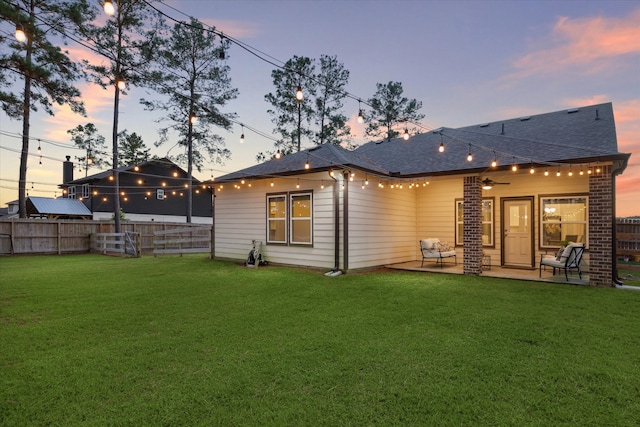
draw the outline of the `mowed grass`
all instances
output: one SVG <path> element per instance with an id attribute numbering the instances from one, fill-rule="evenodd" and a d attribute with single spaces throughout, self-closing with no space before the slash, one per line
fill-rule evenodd
<path id="1" fill-rule="evenodd" d="M 640 292 L 426 273 L 384 272 L 325 278 L 321 272 L 273 266 L 249 269 L 232 262 L 213 261 L 201 256 L 125 259 L 94 255 L 0 258 L 0 426 L 60 425 L 275 426 L 394 425 L 637 425 L 640 418 Z"/>

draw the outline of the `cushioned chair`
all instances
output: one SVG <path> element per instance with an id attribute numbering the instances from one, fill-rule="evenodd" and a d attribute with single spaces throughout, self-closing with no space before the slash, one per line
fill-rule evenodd
<path id="1" fill-rule="evenodd" d="M 555 256 L 549 255 L 541 255 L 539 277 L 541 277 L 542 267 L 545 266 L 549 266 L 553 268 L 553 272 L 555 275 L 555 269 L 564 269 L 567 282 L 568 280 L 568 271 L 572 269 L 576 269 L 580 278 L 581 276 L 580 264 L 585 247 L 583 243 L 573 243 L 566 247 Z"/>
<path id="2" fill-rule="evenodd" d="M 443 264 L 443 259 L 453 257 L 457 266 L 457 262 L 455 249 L 450 248 L 446 242 L 440 242 L 438 238 L 429 238 L 420 240 L 420 248 L 422 256 L 422 260 L 421 267 L 424 267 L 424 259 L 436 259 L 436 264 L 440 263 L 441 269 Z"/>

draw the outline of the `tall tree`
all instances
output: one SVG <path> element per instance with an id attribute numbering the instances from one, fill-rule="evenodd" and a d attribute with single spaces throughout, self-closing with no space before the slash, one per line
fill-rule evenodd
<path id="1" fill-rule="evenodd" d="M 376 138 L 386 138 L 389 140 L 399 135 L 399 131 L 394 126 L 404 123 L 416 122 L 424 118 L 424 114 L 417 112 L 422 106 L 422 102 L 404 97 L 402 83 L 390 81 L 386 84 L 377 83 L 377 92 L 367 101 L 371 107 L 371 111 L 365 115 L 366 129 L 366 135 Z"/>
<path id="2" fill-rule="evenodd" d="M 125 165 L 134 165 L 148 160 L 150 151 L 144 143 L 141 137 L 134 132 L 134 133 L 129 134 L 125 129 L 119 133 L 119 163 Z"/>
<path id="3" fill-rule="evenodd" d="M 85 115 L 85 109 L 80 97 L 79 91 L 72 83 L 83 76 L 82 68 L 69 57 L 69 53 L 61 49 L 56 43 L 70 33 L 74 33 L 82 23 L 94 17 L 85 0 L 66 1 L 34 0 L 15 0 L 11 2 L 1 0 L 0 5 L 0 20 L 9 22 L 17 29 L 21 29 L 25 40 L 21 42 L 0 34 L 0 43 L 3 48 L 0 54 L 0 68 L 9 71 L 0 73 L 0 102 L 4 111 L 10 118 L 22 120 L 22 145 L 18 186 L 19 214 L 21 218 L 26 217 L 26 182 L 30 132 L 30 113 L 41 107 L 48 115 L 54 115 L 53 104 L 68 105 L 73 112 Z M 22 80 L 22 93 L 13 92 L 14 83 Z"/>
<path id="4" fill-rule="evenodd" d="M 75 157 L 79 164 L 84 165 L 85 173 L 86 177 L 88 174 L 88 169 L 92 167 L 101 167 L 109 164 L 106 149 L 106 145 L 104 136 L 100 135 L 97 129 L 93 123 L 88 123 L 85 125 L 79 125 L 73 129 L 67 130 L 67 133 L 71 135 L 71 139 L 76 147 L 85 151 L 84 155 Z"/>
<path id="5" fill-rule="evenodd" d="M 347 117 L 342 113 L 343 101 L 347 94 L 345 90 L 349 77 L 349 73 L 335 56 L 321 55 L 319 61 L 305 57 L 295 56 L 286 63 L 283 68 L 271 71 L 275 91 L 265 95 L 265 100 L 273 106 L 268 111 L 276 127 L 274 131 L 280 134 L 281 138 L 275 145 L 282 155 L 301 150 L 302 141 L 320 145 L 327 143 L 339 145 L 350 138 L 350 128 L 346 125 Z M 296 92 L 299 86 L 303 92 L 302 100 L 297 99 Z M 262 160 L 268 157 L 263 153 L 259 153 L 257 159 Z"/>
<path id="6" fill-rule="evenodd" d="M 350 127 L 346 125 L 347 121 L 347 117 L 342 113 L 343 103 L 346 93 L 345 87 L 348 83 L 349 77 L 349 71 L 345 69 L 344 65 L 338 61 L 336 56 L 321 55 L 320 60 L 320 69 L 318 74 L 315 79 L 318 84 L 315 101 L 315 116 L 314 120 L 319 129 L 316 132 L 316 140 L 318 144 L 330 143 L 331 144 L 340 145 L 344 140 L 350 136 Z"/>
<path id="7" fill-rule="evenodd" d="M 224 147 L 224 139 L 211 130 L 215 127 L 230 130 L 235 113 L 222 113 L 221 108 L 237 97 L 239 91 L 231 86 L 230 69 L 226 62 L 229 40 L 215 34 L 215 27 L 206 28 L 198 20 L 191 18 L 190 24 L 176 24 L 170 37 L 162 48 L 158 57 L 158 69 L 154 72 L 153 89 L 167 97 L 161 100 L 142 100 L 149 110 L 160 109 L 166 111 L 166 116 L 157 121 L 163 123 L 169 120 L 171 124 L 160 129 L 160 140 L 156 143 L 157 147 L 167 142 L 172 131 L 178 132 L 178 144 L 186 148 L 186 155 L 179 155 L 176 161 L 187 161 L 188 185 L 192 190 L 192 174 L 194 165 L 201 171 L 205 157 L 216 163 L 223 163 L 230 155 L 230 151 Z M 187 222 L 191 222 L 192 206 L 192 191 L 189 190 L 187 200 Z"/>
<path id="8" fill-rule="evenodd" d="M 272 122 L 276 125 L 275 132 L 279 133 L 281 137 L 274 147 L 284 155 L 300 150 L 303 137 L 309 140 L 313 139 L 314 133 L 309 127 L 314 115 L 313 102 L 308 101 L 316 95 L 316 84 L 313 78 L 315 70 L 313 59 L 295 56 L 287 61 L 282 69 L 273 70 L 271 74 L 275 88 L 275 92 L 265 95 L 265 100 L 271 104 L 272 108 L 267 111 L 272 117 Z M 302 91 L 302 99 L 296 99 L 296 93 L 299 87 Z"/>
<path id="9" fill-rule="evenodd" d="M 131 85 L 142 85 L 147 78 L 147 72 L 156 50 L 162 38 L 161 35 L 165 28 L 162 16 L 150 6 L 146 0 L 120 0 L 109 4 L 115 6 L 113 13 L 104 24 L 86 26 L 86 37 L 92 40 L 96 48 L 106 58 L 102 64 L 87 64 L 95 82 L 106 89 L 114 88 L 113 121 L 111 138 L 112 148 L 112 164 L 114 180 L 114 210 L 115 232 L 120 232 L 120 199 L 118 165 L 119 158 L 118 151 L 118 120 L 120 96 L 126 93 L 126 89 Z"/>

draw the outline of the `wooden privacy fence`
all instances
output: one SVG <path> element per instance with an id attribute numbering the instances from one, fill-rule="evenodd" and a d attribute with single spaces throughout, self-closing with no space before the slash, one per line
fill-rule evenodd
<path id="1" fill-rule="evenodd" d="M 141 256 L 141 245 L 140 233 L 132 232 L 127 232 L 123 233 L 96 233 L 90 235 L 90 243 L 91 252 L 104 254 L 127 255 L 137 257 Z"/>
<path id="2" fill-rule="evenodd" d="M 640 219 L 634 218 L 623 218 L 617 219 L 616 223 L 617 255 L 625 258 L 632 259 L 636 261 L 640 261 Z"/>
<path id="3" fill-rule="evenodd" d="M 203 227 L 197 228 L 193 227 L 159 231 L 154 232 L 153 251 L 154 256 L 170 254 L 203 253 L 209 253 L 211 250 L 211 227 Z"/>
<path id="4" fill-rule="evenodd" d="M 90 235 L 96 234 L 115 233 L 114 221 L 74 220 L 22 219 L 11 219 L 9 220 L 0 220 L 0 254 L 56 254 L 89 253 L 92 247 Z M 121 232 L 138 233 L 138 245 L 141 252 L 153 253 L 154 245 L 154 233 L 160 231 L 166 231 L 175 229 L 208 228 L 210 233 L 211 226 L 204 226 L 200 224 L 122 221 L 121 226 Z"/>

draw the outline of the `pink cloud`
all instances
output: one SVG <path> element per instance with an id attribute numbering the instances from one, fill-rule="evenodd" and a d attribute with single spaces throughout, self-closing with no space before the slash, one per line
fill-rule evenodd
<path id="1" fill-rule="evenodd" d="M 600 60 L 640 53 L 640 8 L 623 18 L 595 17 L 573 19 L 566 17 L 559 18 L 553 28 L 551 39 L 551 47 L 529 53 L 515 60 L 513 64 L 519 75 L 544 74 L 573 66 L 583 67 L 583 71 L 595 72 L 612 65 L 609 61 Z"/>

